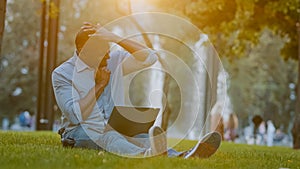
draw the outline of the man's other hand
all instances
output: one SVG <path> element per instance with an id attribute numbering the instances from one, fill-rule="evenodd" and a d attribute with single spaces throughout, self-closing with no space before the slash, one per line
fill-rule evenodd
<path id="1" fill-rule="evenodd" d="M 96 85 L 100 85 L 102 87 L 108 86 L 107 85 L 110 79 L 110 74 L 111 72 L 105 67 L 99 67 L 95 75 L 95 81 Z"/>

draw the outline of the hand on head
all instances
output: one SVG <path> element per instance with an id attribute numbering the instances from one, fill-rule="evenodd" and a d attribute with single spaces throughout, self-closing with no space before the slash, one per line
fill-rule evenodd
<path id="1" fill-rule="evenodd" d="M 104 41 L 111 42 L 115 41 L 114 40 L 117 36 L 113 33 L 109 31 L 98 23 L 95 25 L 92 24 L 88 22 L 84 22 L 84 25 L 80 28 L 86 32 L 91 32 L 93 33 L 89 34 L 89 38 L 91 36 L 99 37 L 98 38 Z"/>
<path id="2" fill-rule="evenodd" d="M 107 31 L 104 27 L 103 29 L 99 23 L 98 23 L 95 25 L 89 22 L 84 22 L 81 28 L 77 34 L 76 36 L 75 43 L 77 51 L 79 54 L 82 49 L 84 45 L 90 37 L 91 36 L 95 36 L 99 37 L 103 40 L 107 41 L 108 37 L 103 35 L 109 34 L 111 34 L 111 32 Z M 105 32 L 107 33 L 104 33 Z M 102 37 L 103 36 L 103 39 Z"/>
<path id="3" fill-rule="evenodd" d="M 87 41 L 89 39 L 90 35 L 94 34 L 96 31 L 97 30 L 95 26 L 87 22 L 84 23 L 84 24 L 76 35 L 75 43 L 77 52 L 78 52 L 79 54 L 82 49 L 84 45 Z"/>
<path id="4" fill-rule="evenodd" d="M 95 25 L 89 22 L 84 22 L 82 28 L 81 26 L 81 30 L 85 31 L 86 32 L 94 32 L 92 34 L 96 32 L 98 28 L 99 29 L 101 27 L 99 23 L 98 23 Z"/>
<path id="5" fill-rule="evenodd" d="M 98 67 L 99 63 L 102 67 L 107 66 L 107 60 L 110 58 L 108 57 L 109 49 L 108 38 L 109 40 L 113 33 L 112 33 L 108 31 L 99 24 L 94 25 L 94 24 L 88 22 L 84 22 L 79 32 L 77 33 L 75 43 L 78 56 L 87 64 L 92 67 Z M 93 40 L 89 43 L 87 44 L 89 45 L 84 55 L 80 55 L 81 51 L 83 51 L 83 49 L 85 45 L 91 36 L 93 36 Z"/>

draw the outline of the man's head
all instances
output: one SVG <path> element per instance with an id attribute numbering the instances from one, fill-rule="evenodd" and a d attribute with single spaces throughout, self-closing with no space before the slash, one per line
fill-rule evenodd
<path id="1" fill-rule="evenodd" d="M 96 31 L 97 30 L 85 29 L 84 28 L 80 30 L 77 34 L 75 40 L 76 50 L 78 54 L 80 53 L 85 44 L 88 40 L 90 35 L 94 34 Z"/>
<path id="2" fill-rule="evenodd" d="M 75 39 L 76 51 L 81 60 L 82 60 L 88 65 L 95 68 L 100 66 L 105 67 L 107 66 L 107 61 L 109 58 L 108 51 L 109 53 L 109 45 L 107 41 L 102 41 L 99 37 L 95 36 L 90 36 L 96 33 L 97 27 L 89 23 L 85 23 L 77 34 Z"/>

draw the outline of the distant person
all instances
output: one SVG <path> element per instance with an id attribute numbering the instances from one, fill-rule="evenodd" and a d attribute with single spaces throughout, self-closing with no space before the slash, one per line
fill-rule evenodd
<path id="1" fill-rule="evenodd" d="M 114 130 L 105 131 L 106 125 L 115 104 L 120 105 L 124 105 L 123 76 L 150 66 L 156 62 L 158 57 L 156 52 L 137 42 L 122 38 L 107 30 L 99 25 L 93 25 L 86 22 L 76 36 L 75 44 L 76 50 L 73 56 L 54 70 L 52 74 L 53 87 L 57 103 L 63 114 L 63 127 L 60 131 L 63 145 L 67 146 L 93 149 L 104 150 L 122 155 L 131 156 L 141 155 L 148 156 L 161 154 L 167 151 L 167 143 L 165 131 L 157 126 L 153 126 L 148 133 L 129 139 Z M 221 137 L 217 132 L 212 132 L 203 137 L 194 148 L 189 151 L 184 152 L 180 152 L 170 149 L 168 151 L 168 156 L 183 156 L 184 158 L 195 157 L 208 157 L 215 153 L 220 145 Z M 125 51 L 110 51 L 109 43 L 114 43 L 125 49 Z M 136 137 L 144 138 L 142 143 Z"/>
<path id="2" fill-rule="evenodd" d="M 25 128 L 21 126 L 20 123 L 19 117 L 15 117 L 14 119 L 14 123 L 10 126 L 10 130 L 21 131 Z"/>
<path id="3" fill-rule="evenodd" d="M 2 130 L 8 130 L 9 128 L 9 119 L 5 117 L 5 118 L 2 119 Z"/>
<path id="4" fill-rule="evenodd" d="M 261 145 L 265 144 L 265 140 L 266 130 L 266 125 L 264 121 L 262 121 L 259 126 L 258 128 L 258 132 L 259 138 L 258 144 L 262 144 Z"/>
<path id="5" fill-rule="evenodd" d="M 19 116 L 19 120 L 20 124 L 22 127 L 26 127 L 30 128 L 31 126 L 32 121 L 30 113 L 26 110 L 27 111 L 22 111 Z"/>
<path id="6" fill-rule="evenodd" d="M 246 126 L 243 131 L 244 136 L 247 144 L 254 144 L 253 131 L 253 125 L 251 124 L 247 126 Z"/>
<path id="7" fill-rule="evenodd" d="M 229 119 L 227 124 L 226 133 L 226 139 L 227 141 L 231 141 L 234 142 L 238 135 L 237 136 L 238 123 L 238 119 L 235 113 L 231 113 L 229 116 Z"/>
<path id="8" fill-rule="evenodd" d="M 284 139 L 285 135 L 282 131 L 282 130 L 278 128 L 279 129 L 276 129 L 274 138 L 274 142 L 278 143 L 282 141 Z"/>
<path id="9" fill-rule="evenodd" d="M 260 125 L 263 121 L 263 118 L 259 115 L 255 115 L 252 119 L 252 121 L 254 125 L 253 135 L 254 137 L 254 143 L 257 144 L 257 141 L 258 129 Z"/>
<path id="10" fill-rule="evenodd" d="M 267 123 L 267 146 L 273 146 L 273 141 L 276 128 L 275 127 L 271 120 L 268 120 Z"/>

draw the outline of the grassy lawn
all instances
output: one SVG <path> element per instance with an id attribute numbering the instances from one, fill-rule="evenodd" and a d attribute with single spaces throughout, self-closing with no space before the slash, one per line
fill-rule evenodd
<path id="1" fill-rule="evenodd" d="M 110 168 L 119 169 L 129 168 L 132 169 L 145 169 L 149 168 L 162 169 L 180 169 L 185 168 L 189 169 L 196 168 L 221 168 L 219 169 L 230 168 L 234 169 L 239 168 L 260 169 L 271 168 L 269 169 L 289 168 L 293 169 L 300 168 L 300 152 L 286 147 L 275 147 L 253 146 L 229 143 L 222 143 L 220 150 L 209 159 L 195 159 L 169 158 L 164 156 L 141 159 L 133 159 L 121 157 L 104 152 L 104 154 L 94 150 L 70 149 L 62 148 L 60 144 L 60 138 L 56 133 L 50 132 L 6 132 L 0 131 L 0 168 L 3 169 L 9 168 L 16 169 L 26 168 L 31 169 L 35 168 L 39 169 L 46 168 L 52 169 L 67 168 L 74 168 L 91 169 L 95 168 L 100 169 L 112 169 Z M 178 150 L 184 150 L 193 146 L 197 142 L 191 141 L 183 141 L 175 148 Z"/>

